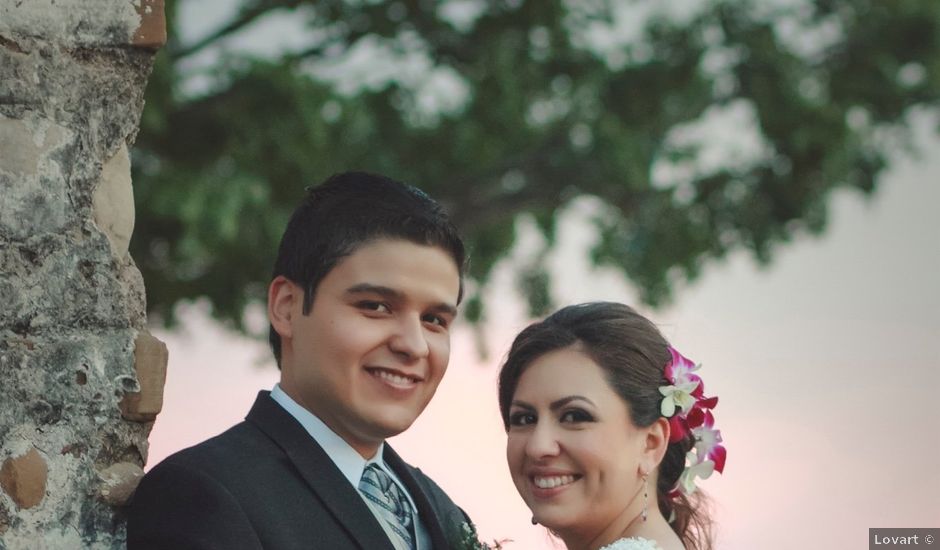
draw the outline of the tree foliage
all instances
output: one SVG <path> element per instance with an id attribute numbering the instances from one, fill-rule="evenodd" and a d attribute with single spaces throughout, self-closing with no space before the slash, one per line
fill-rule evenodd
<path id="1" fill-rule="evenodd" d="M 940 4 L 932 0 L 811 0 L 784 2 L 703 0 L 699 2 L 515 0 L 385 1 L 347 0 L 244 0 L 229 22 L 186 42 L 172 31 L 188 0 L 167 3 L 171 37 L 155 68 L 134 156 L 138 219 L 132 249 L 147 284 L 149 308 L 170 321 L 177 301 L 207 296 L 217 317 L 241 326 L 244 306 L 263 297 L 278 238 L 304 187 L 347 168 L 376 171 L 420 186 L 446 206 L 466 236 L 471 252 L 469 318 L 479 319 L 483 307 L 478 295 L 493 267 L 515 244 L 517 218 L 528 215 L 552 247 L 558 212 L 583 195 L 600 199 L 595 221 L 600 237 L 591 255 L 596 263 L 618 267 L 654 306 L 668 299 L 675 282 L 694 279 L 705 264 L 737 249 L 750 249 L 762 263 L 796 234 L 823 231 L 828 198 L 837 187 L 871 193 L 917 107 L 936 107 L 940 78 Z M 254 28 L 304 23 L 303 39 L 270 51 L 235 49 Z M 544 253 L 518 273 L 533 314 L 551 307 L 551 280 L 543 264 Z"/>

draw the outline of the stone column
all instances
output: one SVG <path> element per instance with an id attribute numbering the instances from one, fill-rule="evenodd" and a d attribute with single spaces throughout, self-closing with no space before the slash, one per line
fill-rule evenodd
<path id="1" fill-rule="evenodd" d="M 121 506 L 137 484 L 147 453 L 147 436 L 161 404 L 166 362 L 166 347 L 145 332 L 144 284 L 127 248 L 135 220 L 128 148 L 136 135 L 153 54 L 166 41 L 162 0 L 0 0 L 0 548 L 11 550 L 49 548 L 124 548 L 125 532 Z"/>

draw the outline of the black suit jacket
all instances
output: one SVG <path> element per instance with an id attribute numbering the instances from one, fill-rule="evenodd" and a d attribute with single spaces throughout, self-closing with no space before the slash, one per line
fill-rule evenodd
<path id="1" fill-rule="evenodd" d="M 244 422 L 211 439 L 170 456 L 144 476 L 128 508 L 128 550 L 187 549 L 249 550 L 264 549 L 394 550 L 382 528 L 356 490 L 317 443 L 296 420 L 269 396 L 269 392 L 261 392 Z M 435 550 L 446 550 L 468 518 L 429 477 L 404 462 L 386 443 L 384 458 L 410 492 Z"/>

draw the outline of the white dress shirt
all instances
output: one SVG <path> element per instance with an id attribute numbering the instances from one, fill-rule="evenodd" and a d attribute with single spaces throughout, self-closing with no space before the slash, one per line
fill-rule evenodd
<path id="1" fill-rule="evenodd" d="M 368 506 L 394 545 L 398 545 L 398 537 L 391 536 L 390 529 L 358 488 L 363 472 L 367 465 L 374 463 L 391 476 L 406 496 L 414 512 L 414 522 L 417 550 L 427 549 L 431 548 L 430 537 L 422 522 L 412 496 L 396 474 L 383 460 L 384 441 L 379 447 L 375 455 L 367 461 L 344 440 L 315 415 L 300 405 L 289 396 L 276 384 L 270 394 L 271 398 L 297 420 L 310 435 L 323 449 Z"/>

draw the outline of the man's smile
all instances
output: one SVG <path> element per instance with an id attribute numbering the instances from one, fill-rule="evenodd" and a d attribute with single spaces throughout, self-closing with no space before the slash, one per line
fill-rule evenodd
<path id="1" fill-rule="evenodd" d="M 394 387 L 402 389 L 409 389 L 413 388 L 419 383 L 423 381 L 423 378 L 413 375 L 390 369 L 379 367 L 366 367 L 366 371 L 374 377 Z"/>

